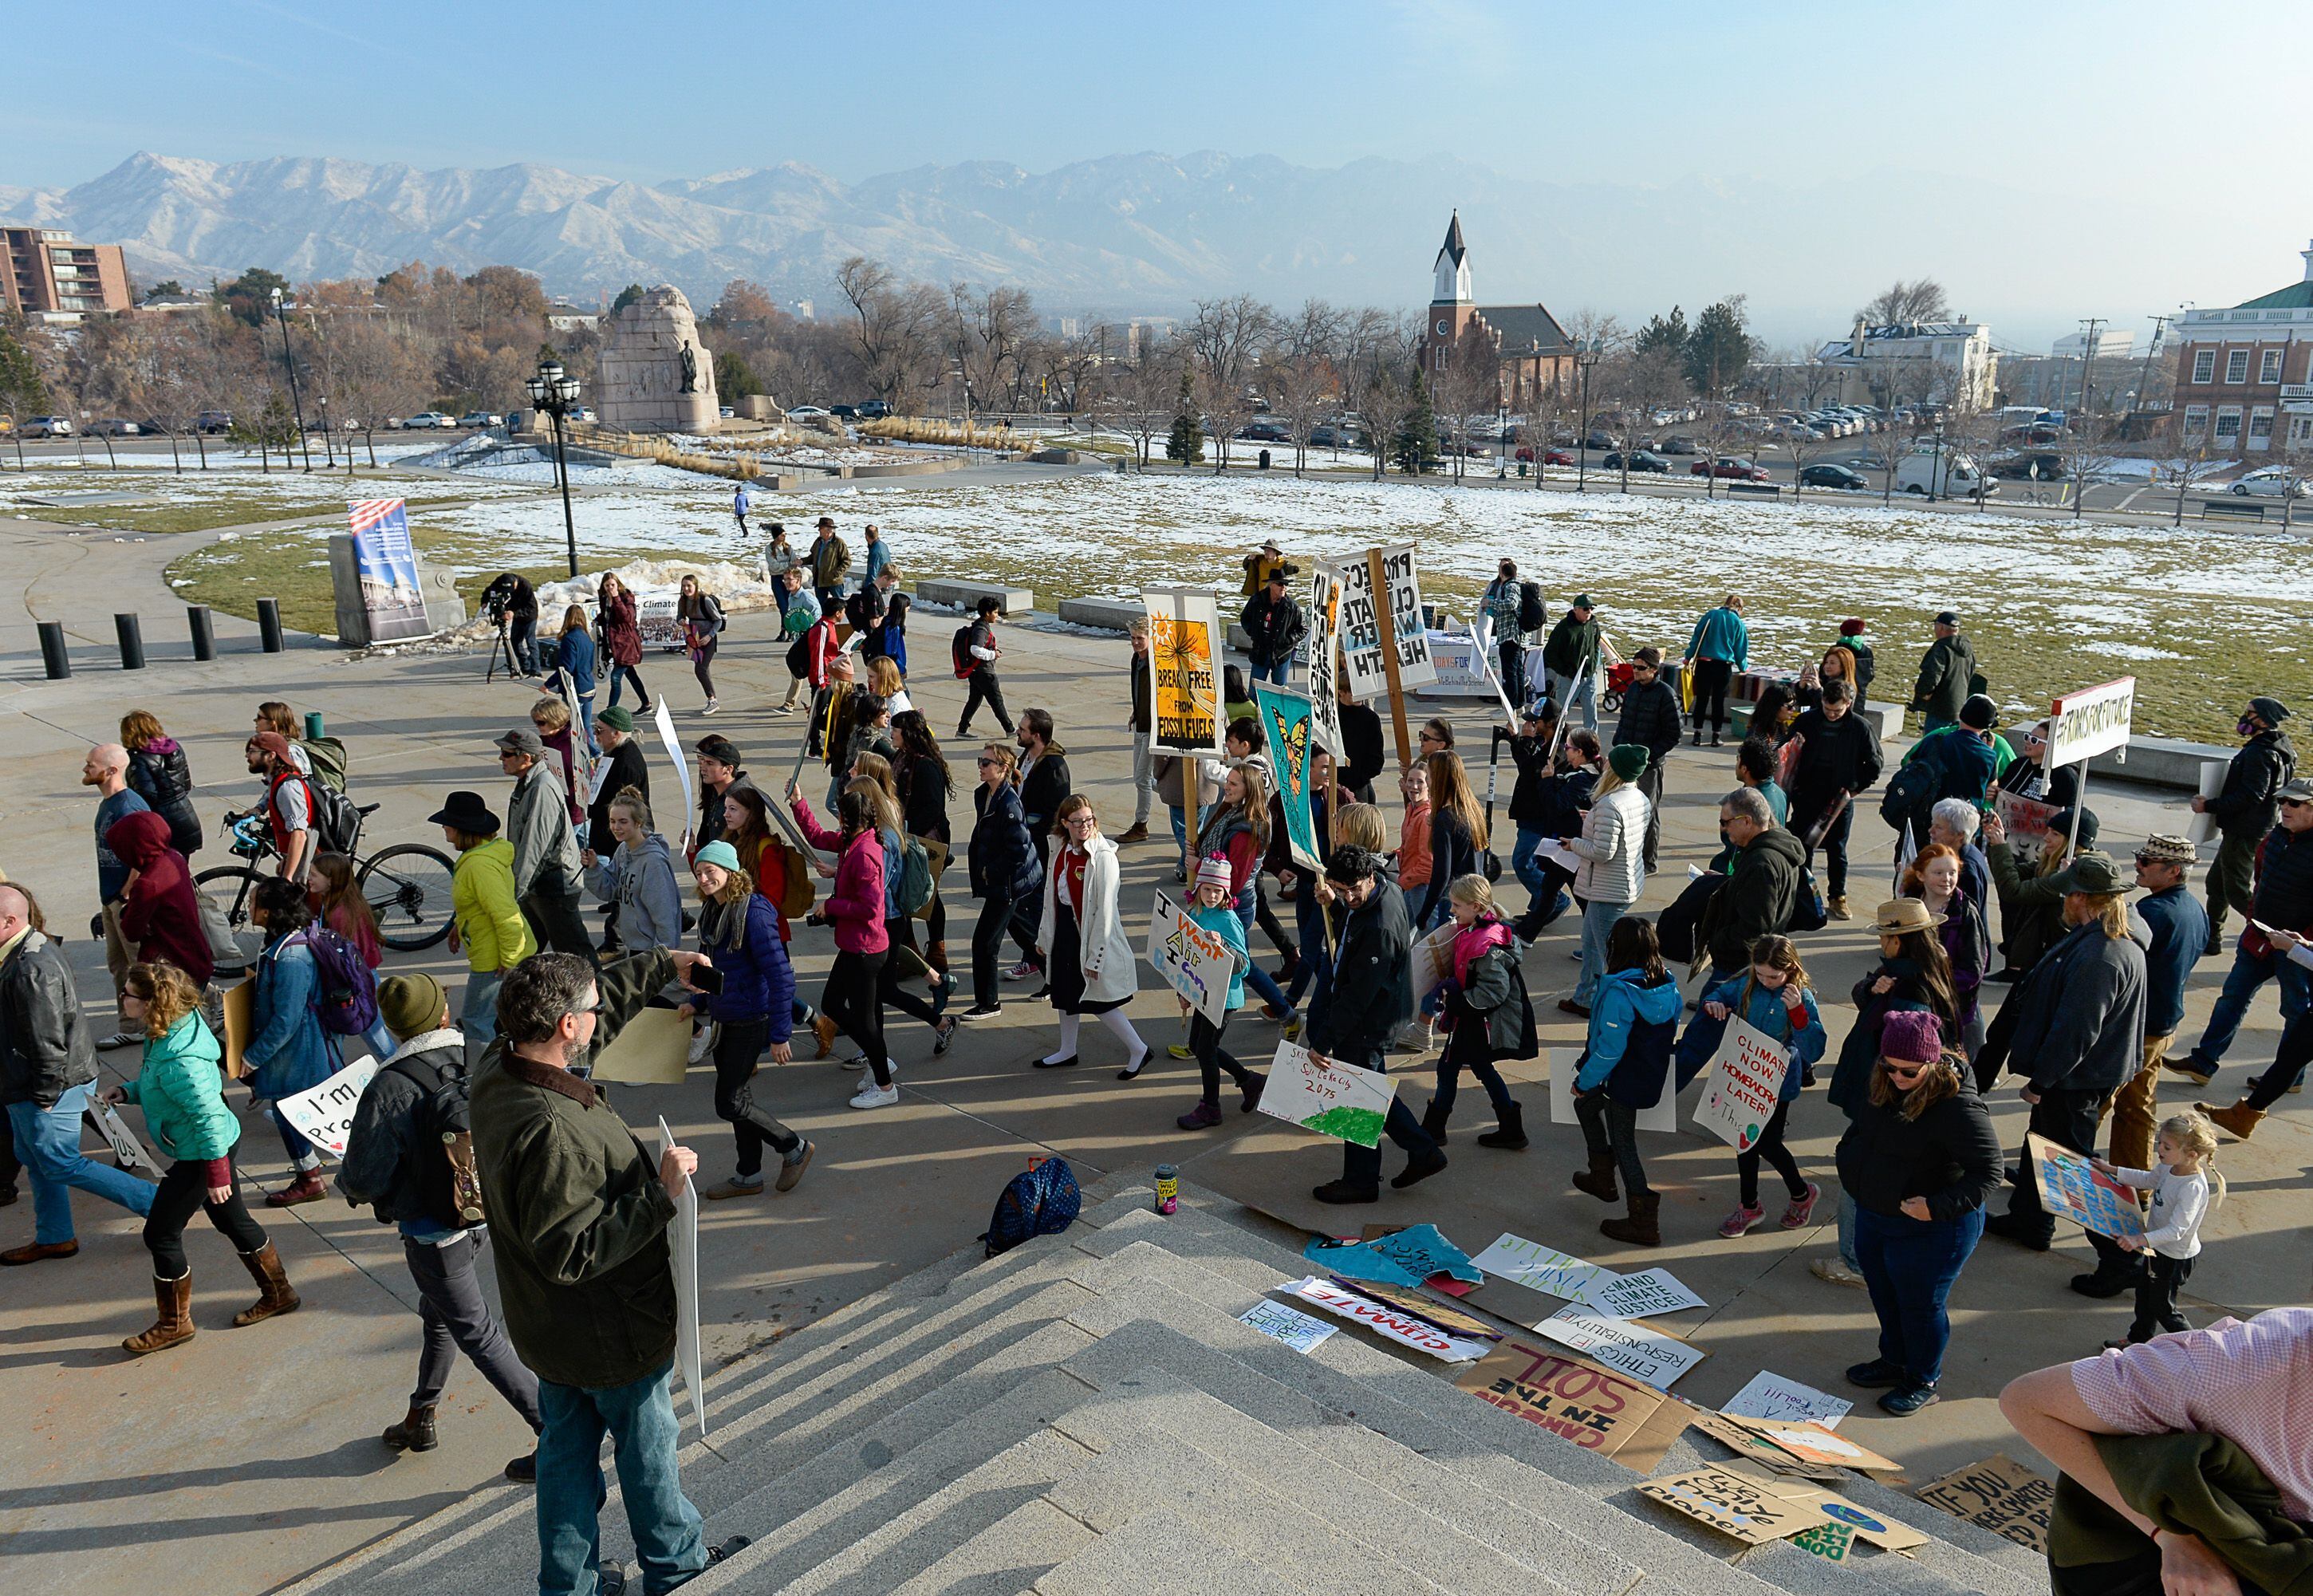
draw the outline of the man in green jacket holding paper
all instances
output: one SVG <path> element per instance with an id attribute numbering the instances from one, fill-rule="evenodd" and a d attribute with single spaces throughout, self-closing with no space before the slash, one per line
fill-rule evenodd
<path id="1" fill-rule="evenodd" d="M 653 950 L 593 968 L 584 957 L 541 953 L 508 973 L 497 1001 L 498 1034 L 479 1065 L 469 1098 L 472 1136 L 485 1206 L 498 1248 L 497 1274 L 506 1327 L 521 1361 L 538 1375 L 543 1426 L 536 1457 L 541 1596 L 619 1596 L 628 1586 L 620 1565 L 599 1565 L 600 1445 L 610 1434 L 647 1596 L 668 1591 L 747 1542 L 741 1537 L 709 1549 L 699 1512 L 682 1493 L 677 1465 L 678 1429 L 670 1390 L 679 1311 L 666 1227 L 677 1212 L 675 1197 L 698 1165 L 691 1149 L 670 1145 L 655 1160 L 589 1080 L 577 1075 L 660 989 L 707 961 L 697 954 Z"/>

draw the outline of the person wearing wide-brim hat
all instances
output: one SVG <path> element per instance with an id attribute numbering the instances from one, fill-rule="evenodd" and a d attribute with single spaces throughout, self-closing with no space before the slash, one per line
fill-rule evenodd
<path id="1" fill-rule="evenodd" d="M 1869 929 L 1879 936 L 1899 938 L 1910 933 L 1939 927 L 1945 922 L 1945 915 L 1930 911 L 1923 901 L 1913 898 L 1900 898 L 1881 904 Z"/>
<path id="2" fill-rule="evenodd" d="M 2157 1080 L 2163 1068 L 2179 1069 L 2166 1056 L 2185 1014 L 2185 988 L 2206 943 L 2208 928 L 2207 913 L 2189 890 L 2189 872 L 2197 857 L 2196 844 L 2182 835 L 2153 833 L 2136 850 L 2134 884 L 2143 894 L 2131 905 L 2148 928 L 2146 1034 L 2140 1071 L 2115 1096 L 2106 1158 L 2119 1168 L 2152 1168 L 2157 1133 Z"/>
<path id="3" fill-rule="evenodd" d="M 1289 578 L 1297 569 L 1286 560 L 1280 545 L 1273 536 L 1264 540 L 1256 552 L 1245 557 L 1242 563 L 1244 574 L 1240 594 L 1248 598 L 1261 595 L 1272 577 L 1280 574 Z"/>
<path id="4" fill-rule="evenodd" d="M 476 1058 L 497 1032 L 496 1001 L 505 974 L 536 951 L 537 944 L 521 911 L 514 882 L 512 844 L 498 835 L 502 823 L 478 792 L 461 790 L 450 792 L 444 807 L 428 818 L 444 828 L 445 838 L 459 855 L 453 874 L 453 923 L 448 944 L 452 952 L 463 952 L 471 969 L 460 1011 L 460 1027 L 467 1040 L 470 1059 Z"/>

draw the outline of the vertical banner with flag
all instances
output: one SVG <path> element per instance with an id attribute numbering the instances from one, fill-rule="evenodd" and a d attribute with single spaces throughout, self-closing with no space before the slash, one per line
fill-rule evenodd
<path id="1" fill-rule="evenodd" d="M 429 632 L 403 498 L 349 501 L 349 521 L 363 603 L 373 643 L 427 637 Z"/>
<path id="2" fill-rule="evenodd" d="M 1188 589 L 1144 589 L 1142 595 L 1149 621 L 1155 727 L 1153 745 L 1156 750 L 1191 755 L 1218 755 L 1224 752 L 1224 711 L 1220 695 L 1222 634 L 1216 597 L 1209 591 Z"/>
<path id="3" fill-rule="evenodd" d="M 1309 692 L 1312 702 L 1313 735 L 1318 745 L 1339 760 L 1348 754 L 1340 729 L 1336 683 L 1341 586 L 1339 578 L 1323 560 L 1315 562 L 1307 644 Z"/>
<path id="4" fill-rule="evenodd" d="M 1297 866 L 1313 872 L 1322 868 L 1312 801 L 1313 714 L 1311 695 L 1258 681 L 1253 684 L 1258 713 L 1271 753 L 1292 859 Z"/>

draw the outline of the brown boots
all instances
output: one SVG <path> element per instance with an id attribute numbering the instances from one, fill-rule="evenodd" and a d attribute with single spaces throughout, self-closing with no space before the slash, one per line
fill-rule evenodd
<path id="1" fill-rule="evenodd" d="M 233 1327 L 243 1327 L 280 1314 L 295 1311 L 302 1301 L 286 1278 L 274 1245 L 268 1242 L 256 1252 L 241 1254 L 244 1265 L 261 1289 L 260 1300 L 234 1316 Z"/>
<path id="2" fill-rule="evenodd" d="M 2203 1103 L 2195 1103 L 2195 1109 L 2208 1117 L 2212 1123 L 2240 1140 L 2248 1140 L 2265 1115 L 2264 1111 L 2249 1107 L 2245 1101 L 2228 1107 L 2217 1108 Z"/>
<path id="3" fill-rule="evenodd" d="M 156 1322 L 147 1330 L 123 1341 L 124 1350 L 133 1355 L 142 1355 L 169 1348 L 194 1338 L 196 1332 L 190 1315 L 190 1273 L 170 1281 L 155 1277 L 154 1283 L 157 1311 Z"/>
<path id="4" fill-rule="evenodd" d="M 1599 1228 L 1602 1234 L 1611 1239 L 1633 1245 L 1653 1248 L 1662 1244 L 1658 1225 L 1659 1193 L 1633 1193 L 1628 1196 L 1626 1219 L 1603 1221 Z"/>
<path id="5" fill-rule="evenodd" d="M 1620 1199 L 1615 1160 L 1610 1155 L 1593 1156 L 1587 1169 L 1575 1172 L 1571 1178 L 1576 1188 L 1603 1202 L 1613 1203 Z"/>

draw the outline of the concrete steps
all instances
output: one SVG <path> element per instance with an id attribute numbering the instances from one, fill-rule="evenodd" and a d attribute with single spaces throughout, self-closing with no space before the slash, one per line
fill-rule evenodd
<path id="1" fill-rule="evenodd" d="M 1748 1552 L 1637 1495 L 1637 1475 L 1452 1388 L 1441 1366 L 1343 1329 L 1306 1356 L 1251 1329 L 1236 1316 L 1307 1265 L 1247 1212 L 1189 1196 L 1174 1216 L 1155 1215 L 1145 1187 L 1094 1203 L 1073 1230 L 988 1261 L 969 1251 L 899 1283 L 709 1378 L 712 1442 L 683 1450 L 683 1485 L 717 1539 L 745 1533 L 752 1543 L 685 1587 L 701 1596 L 778 1592 L 798 1596 L 1066 1596 L 1124 1588 L 1359 1595 L 1382 1589 L 1491 1596 L 1773 1596 L 1868 1587 L 1918 1596 L 2021 1596 L 2047 1588 L 2042 1565 L 2021 1549 L 1860 1478 L 1842 1485 L 1851 1497 L 1935 1538 L 1913 1558 L 1861 1551 L 1841 1567 L 1780 1544 Z M 300 1583 L 297 1596 L 396 1596 L 523 1588 L 535 1578 L 536 1548 L 529 1492 L 490 1489 Z M 603 1556 L 633 1561 L 615 1485 L 602 1513 Z M 1720 1448 L 1689 1433 L 1661 1466 L 1665 1473 L 1718 1460 Z"/>

